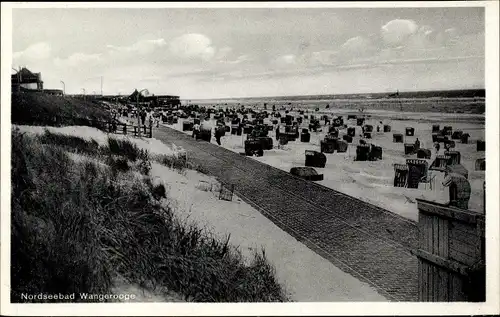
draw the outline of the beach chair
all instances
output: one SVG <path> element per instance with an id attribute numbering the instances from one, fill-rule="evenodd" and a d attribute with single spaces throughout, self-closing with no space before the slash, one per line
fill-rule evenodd
<path id="1" fill-rule="evenodd" d="M 264 149 L 262 144 L 260 140 L 256 139 L 245 140 L 245 155 L 250 156 L 255 156 L 253 155 L 259 156 L 263 156 L 263 151 Z"/>
<path id="2" fill-rule="evenodd" d="M 481 140 L 477 140 L 476 149 L 478 152 L 481 151 L 485 151 L 485 141 Z"/>
<path id="3" fill-rule="evenodd" d="M 334 141 L 330 141 L 324 140 L 320 141 L 320 149 L 321 153 L 326 153 L 330 154 L 335 152 L 336 146 L 337 145 L 336 138 Z"/>
<path id="4" fill-rule="evenodd" d="M 415 153 L 415 144 L 411 143 L 404 143 L 404 154 L 407 155 L 411 155 Z"/>
<path id="5" fill-rule="evenodd" d="M 486 164 L 485 163 L 485 158 L 480 158 L 475 161 L 475 170 L 478 171 L 485 171 Z"/>
<path id="6" fill-rule="evenodd" d="M 348 143 L 352 143 L 353 139 L 353 137 L 349 135 L 344 135 L 343 134 L 342 139 Z"/>
<path id="7" fill-rule="evenodd" d="M 389 125 L 384 125 L 383 128 L 384 133 L 391 132 L 391 126 Z"/>
<path id="8" fill-rule="evenodd" d="M 470 198 L 471 192 L 471 187 L 469 181 L 462 175 L 449 171 L 446 176 L 442 186 L 449 187 L 449 205 L 453 206 L 458 208 L 467 210 Z"/>
<path id="9" fill-rule="evenodd" d="M 452 130 L 453 132 L 452 126 L 444 126 L 443 129 L 443 135 L 447 136 L 451 136 L 452 134 Z"/>
<path id="10" fill-rule="evenodd" d="M 364 145 L 358 145 L 356 149 L 356 161 L 368 161 L 369 159 L 371 146 L 367 144 L 362 144 Z"/>
<path id="11" fill-rule="evenodd" d="M 311 136 L 309 132 L 304 133 L 303 131 L 302 134 L 300 136 L 300 140 L 301 142 L 306 143 L 310 142 L 310 140 Z M 306 129 L 305 129 L 306 131 L 308 130 Z"/>
<path id="12" fill-rule="evenodd" d="M 394 133 L 393 136 L 393 143 L 403 143 L 403 134 L 398 133 Z"/>
<path id="13" fill-rule="evenodd" d="M 417 152 L 417 158 L 422 159 L 430 159 L 431 157 L 431 153 L 432 153 L 430 149 L 419 149 Z"/>
<path id="14" fill-rule="evenodd" d="M 420 159 L 407 159 L 406 162 L 408 166 L 409 171 L 408 182 L 408 188 L 418 188 L 418 184 L 422 182 L 423 183 L 429 183 L 428 172 L 428 165 L 427 161 Z"/>
<path id="15" fill-rule="evenodd" d="M 357 115 L 348 115 L 347 118 L 347 120 L 356 119 L 357 119 Z"/>
<path id="16" fill-rule="evenodd" d="M 408 136 L 414 136 L 415 132 L 415 129 L 412 127 L 406 127 L 405 130 L 405 135 Z"/>
<path id="17" fill-rule="evenodd" d="M 372 137 L 372 133 L 370 132 L 364 132 L 363 137 L 367 139 L 371 139 Z"/>
<path id="18" fill-rule="evenodd" d="M 453 140 L 457 140 L 461 139 L 462 135 L 463 135 L 463 131 L 459 130 L 455 130 L 452 134 L 451 139 Z"/>
<path id="19" fill-rule="evenodd" d="M 432 133 L 439 133 L 440 129 L 440 125 L 432 125 Z"/>
<path id="20" fill-rule="evenodd" d="M 316 151 L 306 150 L 305 153 L 305 166 L 308 167 L 314 167 L 323 168 L 325 167 L 327 158 L 324 154 Z"/>
<path id="21" fill-rule="evenodd" d="M 347 135 L 353 137 L 355 136 L 356 132 L 356 128 L 354 127 L 351 127 L 347 128 Z"/>
<path id="22" fill-rule="evenodd" d="M 370 153 L 370 158 L 369 158 L 371 161 L 380 160 L 382 159 L 382 151 L 383 153 L 382 147 L 378 146 L 372 144 L 371 146 Z"/>
<path id="23" fill-rule="evenodd" d="M 444 154 L 446 156 L 450 157 L 450 158 L 447 163 L 447 166 L 460 164 L 461 160 L 461 156 L 460 152 L 456 151 L 445 151 Z"/>
<path id="24" fill-rule="evenodd" d="M 448 150 L 452 148 L 455 148 L 455 141 L 450 140 L 446 140 L 444 143 L 444 148 Z"/>
<path id="25" fill-rule="evenodd" d="M 461 137 L 461 143 L 464 144 L 468 144 L 469 140 L 470 134 L 466 133 L 463 133 Z"/>
<path id="26" fill-rule="evenodd" d="M 355 119 L 357 120 L 357 126 L 363 126 L 363 125 L 365 121 L 365 119 L 363 118 L 359 118 Z"/>
<path id="27" fill-rule="evenodd" d="M 347 152 L 348 147 L 348 143 L 345 141 L 341 140 L 337 140 L 337 153 L 343 153 Z"/>
<path id="28" fill-rule="evenodd" d="M 368 132 L 370 133 L 373 132 L 373 125 L 364 125 L 364 129 L 363 129 L 365 133 Z"/>
<path id="29" fill-rule="evenodd" d="M 447 166 L 450 159 L 450 157 L 445 155 L 436 155 L 436 157 L 429 169 L 431 170 L 435 170 L 439 171 L 444 172 Z"/>
<path id="30" fill-rule="evenodd" d="M 408 167 L 407 165 L 401 164 L 394 164 L 394 169 L 395 173 L 394 180 L 394 187 L 406 187 L 407 185 L 408 171 L 409 173 Z"/>

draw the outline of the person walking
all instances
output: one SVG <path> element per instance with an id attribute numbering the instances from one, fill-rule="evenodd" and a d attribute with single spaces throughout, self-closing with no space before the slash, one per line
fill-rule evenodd
<path id="1" fill-rule="evenodd" d="M 216 141 L 219 146 L 221 145 L 221 140 L 220 140 L 222 135 L 221 131 L 221 127 L 217 127 L 215 130 L 215 135 Z"/>

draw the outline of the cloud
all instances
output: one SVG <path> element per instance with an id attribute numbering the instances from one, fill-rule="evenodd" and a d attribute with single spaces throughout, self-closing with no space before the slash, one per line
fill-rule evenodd
<path id="1" fill-rule="evenodd" d="M 86 64 L 86 65 L 100 61 L 101 57 L 101 54 L 91 54 L 79 53 L 75 53 L 66 58 L 67 59 L 62 59 L 58 57 L 54 59 L 54 64 L 59 67 L 71 67 L 82 66 L 82 64 Z"/>
<path id="2" fill-rule="evenodd" d="M 111 51 L 111 53 L 116 52 L 127 52 L 138 53 L 143 55 L 148 54 L 154 52 L 158 48 L 166 46 L 167 44 L 165 40 L 161 38 L 161 39 L 146 40 L 142 40 L 137 42 L 130 46 L 122 46 L 106 45 Z"/>
<path id="3" fill-rule="evenodd" d="M 13 53 L 13 60 L 29 60 L 31 61 L 36 60 L 41 60 L 48 59 L 51 54 L 51 48 L 49 44 L 45 42 L 40 42 L 35 44 L 31 45 L 23 51 Z"/>
<path id="4" fill-rule="evenodd" d="M 185 59 L 194 59 L 211 60 L 215 56 L 216 48 L 212 46 L 212 42 L 206 35 L 200 34 L 190 33 L 192 34 L 185 34 L 174 39 L 170 42 L 169 47 L 171 53 L 175 56 Z"/>
<path id="5" fill-rule="evenodd" d="M 217 60 L 224 60 L 228 57 L 230 56 L 233 51 L 234 50 L 230 47 L 223 47 L 218 50 L 217 51 L 214 58 Z"/>
<path id="6" fill-rule="evenodd" d="M 396 46 L 400 45 L 406 41 L 409 37 L 417 31 L 418 27 L 416 23 L 412 20 L 395 19 L 395 20 L 390 21 L 381 27 L 381 34 L 382 38 L 388 45 L 392 46 Z"/>

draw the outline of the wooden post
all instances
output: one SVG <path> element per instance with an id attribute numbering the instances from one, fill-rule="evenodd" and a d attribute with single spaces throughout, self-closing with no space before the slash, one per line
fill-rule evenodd
<path id="1" fill-rule="evenodd" d="M 418 257 L 419 291 L 419 301 L 430 302 L 443 301 L 447 302 L 458 301 L 484 301 L 486 288 L 485 282 L 484 227 L 484 214 L 468 210 L 461 209 L 425 200 L 417 199 L 419 215 L 420 248 L 412 252 Z"/>

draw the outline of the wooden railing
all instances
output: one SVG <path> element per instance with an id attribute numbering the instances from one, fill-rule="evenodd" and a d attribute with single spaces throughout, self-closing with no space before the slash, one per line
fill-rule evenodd
<path id="1" fill-rule="evenodd" d="M 420 249 L 412 251 L 419 259 L 418 271 L 419 277 L 419 301 L 429 302 L 444 301 L 485 301 L 485 215 L 474 211 L 464 210 L 433 202 L 417 199 L 419 212 Z"/>

